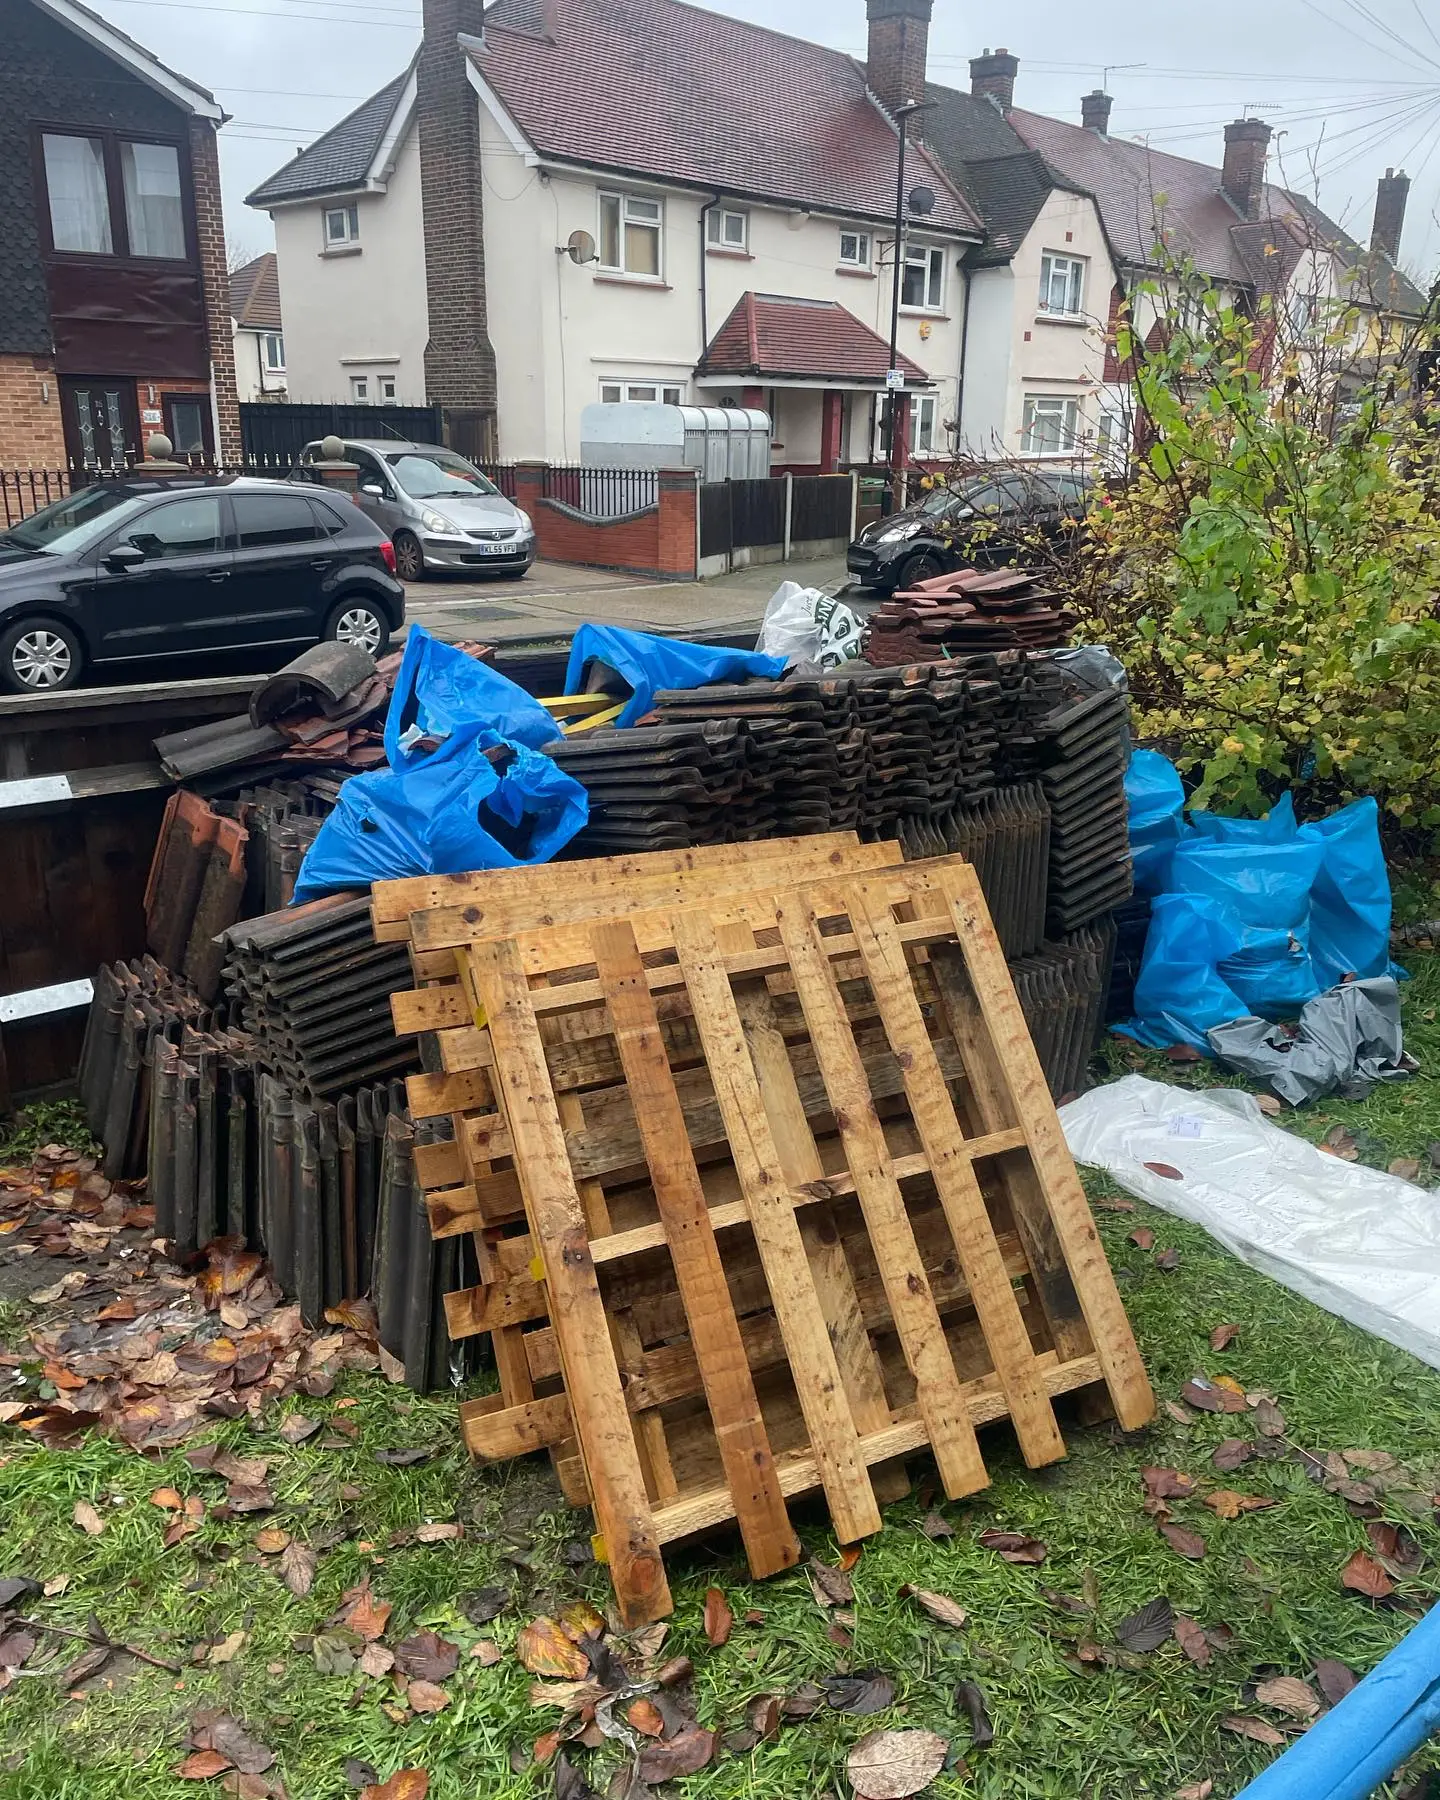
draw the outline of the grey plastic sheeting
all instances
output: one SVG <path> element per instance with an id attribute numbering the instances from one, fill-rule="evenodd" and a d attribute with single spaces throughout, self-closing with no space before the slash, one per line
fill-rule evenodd
<path id="1" fill-rule="evenodd" d="M 1259 1017 L 1245 1016 L 1213 1028 L 1207 1034 L 1211 1048 L 1222 1062 L 1260 1081 L 1267 1081 L 1278 1096 L 1296 1106 L 1335 1089 L 1362 1090 L 1377 1082 L 1405 1079 L 1417 1065 L 1404 1053 L 1398 985 L 1392 977 L 1384 976 L 1350 982 L 1331 988 L 1303 1007 L 1294 1034 Z"/>

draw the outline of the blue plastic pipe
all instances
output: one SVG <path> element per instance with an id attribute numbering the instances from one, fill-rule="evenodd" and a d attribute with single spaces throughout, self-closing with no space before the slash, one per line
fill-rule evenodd
<path id="1" fill-rule="evenodd" d="M 1238 1796 L 1235 1800 L 1364 1800 L 1440 1727 L 1440 1606 L 1434 1607 L 1375 1669 Z"/>

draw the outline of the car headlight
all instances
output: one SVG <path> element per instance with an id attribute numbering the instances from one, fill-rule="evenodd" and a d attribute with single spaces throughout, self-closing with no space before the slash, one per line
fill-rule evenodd
<path id="1" fill-rule="evenodd" d="M 533 522 L 530 516 L 523 510 L 516 507 L 516 515 L 519 521 L 522 530 L 528 532 L 533 531 Z"/>
<path id="2" fill-rule="evenodd" d="M 874 540 L 878 543 L 898 542 L 917 536 L 923 528 L 920 522 L 912 520 L 889 528 L 880 532 Z"/>
<path id="3" fill-rule="evenodd" d="M 431 509 L 423 509 L 421 516 L 422 527 L 428 532 L 445 535 L 459 535 L 456 527 L 444 517 Z"/>

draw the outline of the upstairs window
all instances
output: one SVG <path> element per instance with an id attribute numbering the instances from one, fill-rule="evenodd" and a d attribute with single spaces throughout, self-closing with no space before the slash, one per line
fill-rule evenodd
<path id="1" fill-rule="evenodd" d="M 285 358 L 283 333 L 273 332 L 263 334 L 261 341 L 264 366 L 268 372 L 282 373 L 285 369 Z"/>
<path id="2" fill-rule="evenodd" d="M 663 220 L 662 203 L 658 200 L 611 192 L 600 192 L 599 197 L 599 235 L 598 264 L 602 270 L 656 279 L 661 275 L 661 236 Z"/>
<path id="3" fill-rule="evenodd" d="M 1068 317 L 1081 316 L 1083 309 L 1084 264 L 1082 259 L 1047 252 L 1042 257 L 1039 312 Z"/>
<path id="4" fill-rule="evenodd" d="M 712 209 L 707 215 L 707 242 L 713 248 L 745 252 L 748 248 L 748 214 L 742 211 Z"/>
<path id="5" fill-rule="evenodd" d="M 940 245 L 911 244 L 906 247 L 903 269 L 902 305 L 915 310 L 938 311 L 943 307 L 945 251 Z"/>
<path id="6" fill-rule="evenodd" d="M 119 148 L 127 230 L 132 256 L 183 260 L 186 253 L 183 203 L 178 153 L 174 145 L 123 141 Z"/>
<path id="7" fill-rule="evenodd" d="M 103 141 L 99 138 L 66 136 L 46 133 L 42 141 L 53 247 L 56 251 L 110 255 L 114 248 L 111 226 Z"/>
<path id="8" fill-rule="evenodd" d="M 326 247 L 335 247 L 357 242 L 359 237 L 358 205 L 352 204 L 347 206 L 325 209 L 323 216 L 324 224 L 324 238 Z"/>
<path id="9" fill-rule="evenodd" d="M 871 235 L 865 232 L 841 231 L 839 239 L 839 263 L 841 267 L 869 270 L 871 266 Z"/>

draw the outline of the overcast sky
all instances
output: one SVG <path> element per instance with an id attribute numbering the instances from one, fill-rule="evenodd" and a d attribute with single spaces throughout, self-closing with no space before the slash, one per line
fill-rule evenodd
<path id="1" fill-rule="evenodd" d="M 968 82 L 967 58 L 1003 39 L 1020 60 L 1017 104 L 1078 122 L 1080 94 L 1103 83 L 1115 97 L 1111 131 L 1218 165 L 1224 123 L 1247 109 L 1275 125 L 1271 176 L 1310 193 L 1357 238 L 1368 239 L 1376 179 L 1391 164 L 1413 176 L 1402 260 L 1427 285 L 1440 256 L 1440 0 L 1206 0 L 1152 0 L 1140 6 L 1079 7 L 1071 0 L 1007 0 L 1001 7 L 968 0 L 937 0 L 930 42 L 930 77 L 962 87 Z M 230 236 L 252 252 L 271 247 L 270 221 L 242 204 L 246 192 L 403 67 L 419 40 L 420 0 L 90 0 L 173 66 L 213 89 L 234 120 L 221 132 L 221 163 Z M 715 0 L 711 8 L 864 56 L 864 0 Z"/>

